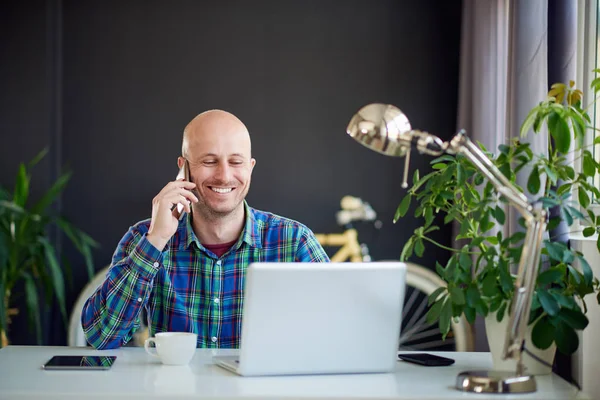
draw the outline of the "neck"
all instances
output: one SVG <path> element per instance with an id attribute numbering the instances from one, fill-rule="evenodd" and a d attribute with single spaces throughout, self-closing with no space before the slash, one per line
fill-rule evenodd
<path id="1" fill-rule="evenodd" d="M 210 215 L 194 210 L 192 222 L 192 229 L 202 244 L 219 244 L 231 242 L 238 239 L 244 227 L 245 221 L 245 210 L 242 203 L 238 208 L 229 214 L 224 216 L 218 216 Z"/>

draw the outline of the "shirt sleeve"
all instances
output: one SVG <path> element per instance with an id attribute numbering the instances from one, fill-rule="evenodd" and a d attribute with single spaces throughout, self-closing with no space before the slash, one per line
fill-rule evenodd
<path id="1" fill-rule="evenodd" d="M 162 258 L 162 253 L 147 240 L 145 229 L 139 229 L 139 225 L 131 228 L 120 241 L 114 254 L 105 280 L 90 298 L 86 302 L 82 311 L 82 326 L 86 339 L 91 346 L 97 349 L 108 349 L 117 348 L 127 343 L 140 325 L 140 314 L 152 289 L 153 281 L 158 271 Z"/>
<path id="2" fill-rule="evenodd" d="M 327 254 L 310 229 L 305 228 L 302 229 L 298 247 L 296 253 L 296 261 L 301 262 L 329 262 L 330 260 Z"/>

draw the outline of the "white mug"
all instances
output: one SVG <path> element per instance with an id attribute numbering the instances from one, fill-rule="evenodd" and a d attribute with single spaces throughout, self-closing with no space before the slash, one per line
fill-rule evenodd
<path id="1" fill-rule="evenodd" d="M 197 334 L 186 332 L 161 332 L 145 340 L 144 345 L 145 351 L 152 356 L 160 359 L 163 364 L 168 365 L 187 365 L 195 354 L 197 339 Z M 150 343 L 155 343 L 156 353 L 150 350 Z"/>

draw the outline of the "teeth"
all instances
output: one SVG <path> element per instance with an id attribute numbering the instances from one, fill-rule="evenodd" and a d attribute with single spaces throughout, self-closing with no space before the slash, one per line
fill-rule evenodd
<path id="1" fill-rule="evenodd" d="M 234 189 L 230 188 L 214 188 L 213 186 L 212 190 L 218 193 L 228 193 L 232 191 Z"/>

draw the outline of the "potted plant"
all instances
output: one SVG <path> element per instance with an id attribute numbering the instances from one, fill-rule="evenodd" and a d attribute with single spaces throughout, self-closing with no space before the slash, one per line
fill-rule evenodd
<path id="1" fill-rule="evenodd" d="M 584 235 L 590 237 L 599 231 L 600 217 L 595 215 L 590 206 L 592 198 L 600 198 L 600 191 L 593 185 L 593 179 L 600 168 L 589 149 L 584 147 L 584 137 L 593 130 L 587 125 L 591 122 L 587 109 L 581 107 L 582 92 L 571 83 L 553 85 L 547 98 L 530 111 L 520 130 L 521 139 L 532 129 L 537 134 L 547 127 L 549 147 L 546 155 L 534 154 L 529 145 L 516 138 L 498 147 L 498 152 L 492 153 L 479 143 L 480 147 L 511 182 L 531 199 L 538 199 L 544 207 L 556 211 L 548 224 L 530 315 L 531 339 L 537 349 L 547 349 L 553 345 L 566 354 L 574 353 L 578 346 L 577 331 L 587 327 L 586 306 L 587 296 L 599 291 L 599 284 L 583 254 L 568 247 L 561 238 L 552 237 L 551 232 L 561 223 L 572 229 L 582 226 Z M 423 222 L 404 245 L 401 257 L 404 261 L 414 254 L 421 256 L 429 244 L 444 249 L 451 253 L 446 265 L 436 264 L 437 273 L 447 282 L 447 286 L 432 293 L 429 299 L 428 321 L 439 321 L 441 332 L 448 333 L 451 319 L 463 315 L 472 323 L 477 314 L 500 321 L 506 320 L 514 290 L 513 267 L 517 265 L 523 248 L 524 231 L 505 236 L 502 229 L 506 221 L 505 207 L 507 203 L 465 157 L 459 156 L 442 155 L 431 162 L 433 171 L 420 178 L 417 170 L 413 177 L 413 185 L 398 207 L 394 220 L 405 217 L 412 202 L 416 202 L 414 216 L 423 218 Z M 451 249 L 435 241 L 430 234 L 440 228 L 435 217 L 438 213 L 444 215 L 443 224 L 457 222 L 460 227 L 456 240 L 461 245 Z M 583 166 L 577 172 L 564 156 L 574 149 L 579 156 L 575 160 Z M 526 187 L 520 187 L 515 180 L 520 171 L 528 175 Z M 594 96 L 600 88 L 600 78 L 591 83 Z M 597 299 L 600 304 L 600 292 Z"/>
<path id="2" fill-rule="evenodd" d="M 44 292 L 46 305 L 56 299 L 64 321 L 67 321 L 65 302 L 65 278 L 61 265 L 63 266 L 69 283 L 71 272 L 67 259 L 59 262 L 56 249 L 49 238 L 49 229 L 56 225 L 74 245 L 83 256 L 89 277 L 93 276 L 94 270 L 91 249 L 98 245 L 93 239 L 58 215 L 51 206 L 66 186 L 71 176 L 70 172 L 63 173 L 40 198 L 36 203 L 32 202 L 30 196 L 31 170 L 45 155 L 48 150 L 44 150 L 26 165 L 21 163 L 17 173 L 13 192 L 0 186 L 0 338 L 0 347 L 8 345 L 9 330 L 11 317 L 19 312 L 15 307 L 17 300 L 24 296 L 29 322 L 33 325 L 38 343 L 41 343 L 41 303 L 37 293 Z"/>

